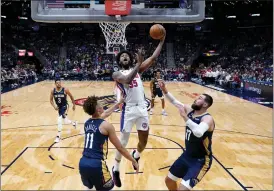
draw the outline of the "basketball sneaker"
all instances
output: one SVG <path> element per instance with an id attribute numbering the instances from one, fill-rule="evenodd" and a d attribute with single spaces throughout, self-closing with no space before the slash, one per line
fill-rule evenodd
<path id="1" fill-rule="evenodd" d="M 132 157 L 136 160 L 137 164 L 138 162 L 140 158 L 141 157 L 136 158 L 135 156 L 134 158 L 134 155 L 136 151 L 135 149 L 132 153 Z M 134 170 L 138 170 L 134 167 L 136 166 L 133 166 Z"/>
<path id="2" fill-rule="evenodd" d="M 121 187 L 120 172 L 118 171 L 114 171 L 114 167 L 113 165 L 112 172 L 113 179 L 115 186 L 120 187 Z"/>
<path id="3" fill-rule="evenodd" d="M 78 121 L 74 121 L 76 122 L 72 122 L 73 128 L 74 126 L 75 130 L 78 124 Z"/>
<path id="4" fill-rule="evenodd" d="M 166 116 L 169 115 L 165 112 L 167 111 L 162 111 L 162 115 Z"/>
<path id="5" fill-rule="evenodd" d="M 55 140 L 55 144 L 56 143 L 60 142 L 60 137 L 58 135 Z"/>

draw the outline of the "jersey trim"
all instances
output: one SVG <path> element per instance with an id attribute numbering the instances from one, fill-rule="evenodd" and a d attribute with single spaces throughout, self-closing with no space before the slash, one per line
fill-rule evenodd
<path id="1" fill-rule="evenodd" d="M 125 109 L 126 103 L 124 103 L 122 107 L 122 112 L 120 122 L 120 129 L 121 133 L 124 127 L 124 123 L 125 113 Z"/>
<path id="2" fill-rule="evenodd" d="M 200 181 L 209 169 L 210 167 L 210 160 L 209 156 L 205 156 L 205 163 L 202 168 L 197 177 L 198 181 Z"/>
<path id="3" fill-rule="evenodd" d="M 117 82 L 117 87 L 119 88 L 123 95 L 123 97 L 126 97 L 126 92 L 123 85 L 121 83 Z"/>

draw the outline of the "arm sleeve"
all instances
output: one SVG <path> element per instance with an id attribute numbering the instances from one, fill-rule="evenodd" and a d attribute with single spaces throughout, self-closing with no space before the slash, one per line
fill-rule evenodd
<path id="1" fill-rule="evenodd" d="M 169 91 L 166 95 L 165 93 L 165 96 L 168 100 L 170 102 L 174 105 L 175 105 L 175 106 L 179 104 L 180 105 L 184 106 L 185 105 L 177 100 L 176 99 Z"/>
<path id="2" fill-rule="evenodd" d="M 199 125 L 194 122 L 190 119 L 188 119 L 186 123 L 186 124 L 192 131 L 195 136 L 199 138 L 200 137 L 202 137 L 205 132 L 208 131 L 209 127 L 209 125 L 207 123 L 203 122 L 202 121 Z"/>

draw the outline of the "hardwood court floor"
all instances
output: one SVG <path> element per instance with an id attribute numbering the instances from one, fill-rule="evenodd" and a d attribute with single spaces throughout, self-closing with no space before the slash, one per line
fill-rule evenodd
<path id="1" fill-rule="evenodd" d="M 53 189 L 72 190 L 84 190 L 78 171 L 78 163 L 81 156 L 84 138 L 83 134 L 83 123 L 88 117 L 83 111 L 81 106 L 77 106 L 74 113 L 70 107 L 69 118 L 80 121 L 77 130 L 71 126 L 64 125 L 61 143 L 52 145 L 57 132 L 56 120 L 58 115 L 49 102 L 50 91 L 54 84 L 48 80 L 1 95 L 2 104 L 1 131 L 1 173 L 1 189 L 8 190 L 49 190 Z M 216 129 L 213 136 L 213 149 L 214 159 L 212 167 L 195 189 L 202 190 L 272 190 L 272 109 L 256 104 L 188 82 L 184 83 L 169 83 L 168 88 L 174 96 L 184 103 L 192 103 L 196 96 L 202 93 L 208 93 L 214 97 L 214 105 L 209 110 L 216 122 Z M 121 165 L 121 177 L 123 186 L 114 190 L 166 190 L 164 179 L 168 172 L 168 168 L 182 152 L 181 148 L 184 144 L 185 133 L 184 122 L 180 117 L 177 110 L 171 104 L 166 103 L 167 116 L 161 116 L 161 105 L 160 100 L 156 99 L 155 115 L 150 116 L 150 135 L 147 148 L 143 153 L 140 162 L 140 174 L 127 174 L 133 172 L 133 168 L 129 162 L 124 160 Z M 76 100 L 93 94 L 104 96 L 113 94 L 113 82 L 70 82 L 63 82 L 64 86 L 69 88 Z M 120 113 L 114 113 L 107 120 L 113 124 L 119 132 Z M 110 170 L 114 162 L 114 156 L 115 150 L 110 142 L 107 163 Z M 132 133 L 128 147 L 130 151 L 137 146 L 137 133 Z M 148 81 L 145 85 L 146 97 L 150 97 Z"/>

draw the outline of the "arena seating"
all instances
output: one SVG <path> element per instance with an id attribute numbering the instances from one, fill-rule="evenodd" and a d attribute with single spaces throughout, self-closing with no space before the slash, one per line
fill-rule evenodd
<path id="1" fill-rule="evenodd" d="M 63 25 L 62 27 L 51 24 L 43 24 L 38 31 L 30 30 L 25 31 L 29 26 L 23 25 L 18 26 L 14 24 L 10 28 L 5 34 L 5 39 L 11 39 L 10 41 L 2 40 L 2 53 L 1 57 L 2 65 L 2 81 L 7 87 L 14 88 L 24 84 L 20 79 L 24 79 L 23 82 L 28 81 L 29 75 L 33 79 L 53 79 L 57 76 L 61 76 L 65 79 L 80 80 L 111 80 L 111 75 L 115 61 L 114 55 L 105 54 L 105 41 L 98 25 L 92 25 L 87 28 L 80 25 Z M 193 79 L 204 84 L 213 84 L 228 88 L 238 88 L 243 80 L 252 80 L 272 83 L 272 62 L 273 58 L 272 51 L 272 46 L 273 42 L 269 30 L 263 28 L 242 32 L 238 35 L 226 36 L 213 34 L 205 40 L 200 38 L 195 38 L 195 35 L 188 38 L 168 30 L 167 31 L 168 36 L 166 42 L 173 43 L 175 66 L 169 69 L 166 50 L 166 46 L 164 46 L 161 54 L 154 65 L 142 75 L 143 80 L 151 80 L 154 70 L 161 70 L 165 80 L 170 80 L 187 81 Z M 43 72 L 37 76 L 33 68 L 17 64 L 16 54 L 15 50 L 23 47 L 33 49 L 42 55 L 46 60 L 43 64 Z M 152 54 L 157 45 L 157 41 L 154 41 L 145 33 L 140 32 L 140 39 L 133 34 L 142 30 L 137 26 L 132 26 L 127 33 L 128 35 L 128 44 L 127 49 L 134 52 L 141 47 L 145 49 L 146 53 L 146 57 Z M 211 50 L 213 48 L 218 52 L 219 56 L 212 57 L 210 61 L 206 63 L 200 62 L 192 73 L 189 66 L 193 66 L 199 56 L 204 52 Z M 15 70 L 18 75 L 10 73 Z M 145 25 L 147 30 L 150 25 Z M 15 76 L 13 78 L 9 77 L 11 75 Z M 260 36 L 256 35 L 259 31 Z"/>

